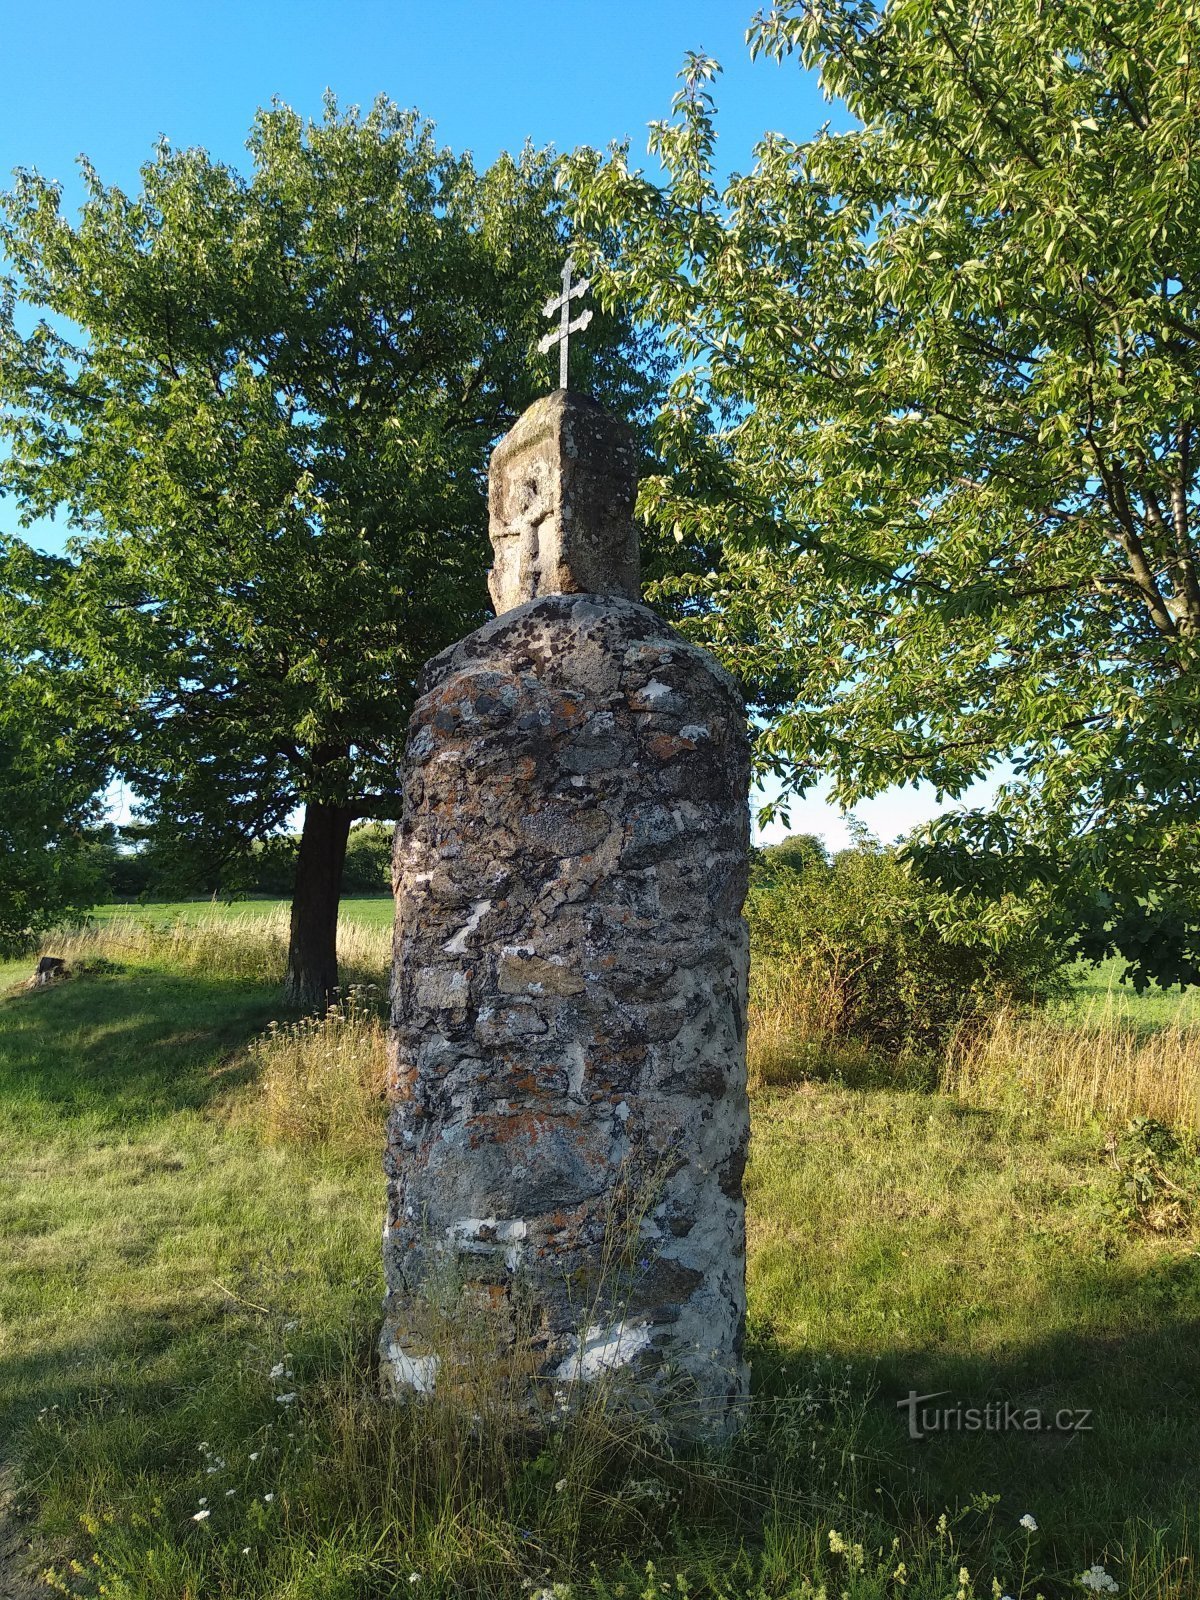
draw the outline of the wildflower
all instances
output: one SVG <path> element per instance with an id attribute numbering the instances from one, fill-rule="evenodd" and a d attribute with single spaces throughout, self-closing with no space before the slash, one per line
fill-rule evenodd
<path id="1" fill-rule="evenodd" d="M 284 1405 L 288 1405 L 294 1402 L 297 1397 L 297 1393 L 293 1391 L 275 1396 L 276 1402 Z"/>
<path id="2" fill-rule="evenodd" d="M 284 1362 L 279 1362 L 274 1365 L 270 1371 L 269 1376 L 272 1380 L 276 1379 L 284 1375 L 285 1367 Z"/>
<path id="3" fill-rule="evenodd" d="M 556 1492 L 560 1492 L 560 1493 L 566 1489 L 568 1481 L 565 1477 L 556 1482 L 555 1487 Z"/>
<path id="4" fill-rule="evenodd" d="M 1079 1576 L 1079 1583 L 1084 1587 L 1097 1593 L 1117 1594 L 1120 1586 L 1107 1572 L 1103 1566 L 1098 1564 L 1094 1564 Z"/>
<path id="5" fill-rule="evenodd" d="M 1038 1525 L 1032 1514 L 1026 1513 L 1019 1520 L 1019 1526 L 1030 1532 L 1038 1531 Z"/>
<path id="6" fill-rule="evenodd" d="M 250 1555 L 250 1547 L 246 1547 L 242 1547 L 241 1553 L 244 1555 Z"/>
<path id="7" fill-rule="evenodd" d="M 259 1451 L 250 1452 L 249 1459 L 252 1462 L 258 1460 L 260 1455 Z"/>
<path id="8" fill-rule="evenodd" d="M 299 1324 L 299 1320 L 294 1318 L 285 1322 L 283 1326 L 283 1331 L 288 1332 L 295 1331 Z"/>
<path id="9" fill-rule="evenodd" d="M 211 1513 L 210 1509 L 202 1509 L 193 1514 L 192 1521 L 201 1522 L 210 1517 Z"/>
<path id="10" fill-rule="evenodd" d="M 268 1504 L 274 1501 L 275 1496 L 274 1492 L 270 1492 L 263 1495 L 263 1501 Z"/>
<path id="11" fill-rule="evenodd" d="M 828 1542 L 831 1553 L 836 1554 L 841 1554 L 845 1553 L 847 1547 L 843 1538 L 836 1530 L 830 1529 L 828 1536 Z"/>
<path id="12" fill-rule="evenodd" d="M 409 1575 L 408 1581 L 410 1585 L 417 1584 L 420 1580 L 420 1574 L 412 1571 Z"/>
<path id="13" fill-rule="evenodd" d="M 226 1498 L 233 1497 L 236 1493 L 236 1489 L 231 1488 L 226 1491 Z"/>
<path id="14" fill-rule="evenodd" d="M 207 1506 L 208 1502 L 206 1497 L 201 1497 L 198 1501 L 199 1506 L 203 1507 Z"/>

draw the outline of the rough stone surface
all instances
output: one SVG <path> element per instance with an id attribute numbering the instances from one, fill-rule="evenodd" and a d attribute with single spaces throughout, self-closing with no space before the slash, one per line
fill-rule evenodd
<path id="1" fill-rule="evenodd" d="M 748 1131 L 744 1042 L 748 949 L 742 913 L 748 850 L 748 744 L 742 702 L 732 679 L 641 604 L 591 593 L 548 594 L 509 610 L 514 566 L 498 553 L 497 618 L 428 665 L 409 731 L 404 809 L 393 856 L 397 903 L 385 1255 L 388 1291 L 382 1353 L 396 1385 L 424 1392 L 439 1383 L 439 1357 L 422 1328 L 421 1305 L 490 1318 L 498 1350 L 523 1328 L 533 1368 L 551 1391 L 613 1373 L 650 1401 L 679 1436 L 726 1429 L 745 1394 L 743 1169 Z M 519 423 L 492 487 L 519 479 L 518 463 L 541 460 L 536 441 L 522 454 Z M 584 519 L 562 518 L 555 548 L 577 577 L 587 570 L 574 537 Z M 565 468 L 546 503 L 576 509 Z M 563 428 L 574 397 L 553 396 L 547 409 Z M 500 510 L 511 529 L 514 515 L 504 487 Z"/>
<path id="2" fill-rule="evenodd" d="M 633 432 L 588 397 L 559 389 L 531 406 L 493 452 L 489 478 L 490 535 L 496 555 L 488 583 L 497 615 L 540 595 L 554 593 L 592 593 L 638 599 L 638 543 L 633 511 L 636 482 L 636 459 Z"/>

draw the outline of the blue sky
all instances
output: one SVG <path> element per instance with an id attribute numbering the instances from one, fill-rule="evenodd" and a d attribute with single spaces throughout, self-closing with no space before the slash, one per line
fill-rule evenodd
<path id="1" fill-rule="evenodd" d="M 76 155 L 84 150 L 107 180 L 128 185 L 160 133 L 179 145 L 201 144 L 223 159 L 237 161 L 254 109 L 277 96 L 304 113 L 318 115 L 327 85 L 346 103 L 368 104 L 380 92 L 434 119 L 447 143 L 490 161 L 502 148 L 518 148 L 526 138 L 563 149 L 628 137 L 644 151 L 646 122 L 666 115 L 685 50 L 700 48 L 723 63 L 721 134 L 723 161 L 730 168 L 748 165 L 753 142 L 769 127 L 804 137 L 830 114 L 814 80 L 796 64 L 750 63 L 743 36 L 757 0 L 455 0 L 417 4 L 409 0 L 242 0 L 196 0 L 25 4 L 6 0 L 0 8 L 4 42 L 0 112 L 0 170 L 27 164 L 70 184 Z"/>
<path id="2" fill-rule="evenodd" d="M 845 113 L 826 103 L 815 80 L 796 63 L 750 62 L 743 35 L 759 0 L 443 0 L 436 4 L 399 0 L 186 0 L 0 1 L 0 177 L 23 165 L 62 182 L 68 207 L 82 198 L 75 161 L 85 152 L 105 182 L 131 187 L 160 134 L 178 146 L 198 145 L 236 165 L 255 109 L 277 97 L 303 113 L 319 117 L 326 87 L 344 104 L 369 104 L 380 92 L 434 120 L 446 144 L 471 149 L 483 164 L 529 139 L 564 150 L 629 137 L 635 158 L 645 155 L 647 122 L 667 116 L 685 51 L 702 50 L 725 68 L 717 86 L 719 158 L 725 173 L 749 167 L 754 143 L 768 129 L 805 139 L 827 119 L 844 127 Z M 906 790 L 860 806 L 857 814 L 883 838 L 891 838 L 937 810 L 930 792 Z M 839 813 L 816 794 L 793 810 L 792 828 L 822 833 L 836 847 L 848 837 Z M 12 505 L 0 503 L 0 530 L 16 526 Z M 58 543 L 49 527 L 38 542 Z"/>

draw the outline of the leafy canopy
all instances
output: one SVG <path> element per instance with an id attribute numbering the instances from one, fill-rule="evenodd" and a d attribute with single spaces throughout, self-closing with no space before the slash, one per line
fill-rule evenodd
<path id="1" fill-rule="evenodd" d="M 0 666 L 0 957 L 10 957 L 32 947 L 38 935 L 66 914 L 82 911 L 94 903 L 99 885 L 86 831 L 97 810 L 96 797 L 106 774 L 104 743 L 94 727 L 64 727 L 48 688 L 46 669 L 17 668 L 8 660 Z"/>
<path id="2" fill-rule="evenodd" d="M 85 160 L 86 200 L 76 222 L 63 215 L 58 187 L 27 171 L 0 204 L 0 240 L 9 262 L 0 293 L 0 495 L 13 496 L 24 521 L 62 509 L 75 532 L 67 560 L 14 552 L 5 577 L 12 600 L 37 602 L 43 643 L 82 663 L 109 699 L 114 760 L 163 823 L 220 854 L 270 832 L 301 802 L 340 806 L 354 815 L 394 815 L 396 774 L 416 675 L 423 661 L 485 616 L 487 449 L 546 382 L 548 367 L 533 354 L 543 301 L 561 269 L 563 228 L 552 154 L 528 149 L 485 170 L 439 146 L 428 122 L 381 99 L 365 116 L 329 102 L 315 125 L 279 104 L 254 118 L 246 176 L 198 151 L 160 146 L 133 195 L 105 185 Z M 636 417 L 651 386 L 652 341 L 602 316 L 578 353 L 577 381 Z"/>
<path id="3" fill-rule="evenodd" d="M 630 167 L 627 148 L 578 153 L 571 164 L 575 216 L 614 247 L 592 263 L 606 296 L 661 324 L 681 366 L 659 429 L 668 470 L 645 488 L 643 509 L 682 541 L 721 545 L 721 560 L 693 592 L 705 636 L 733 665 L 787 685 L 788 708 L 762 732 L 759 757 L 799 791 L 827 771 L 846 804 L 897 781 L 929 780 L 944 797 L 1009 763 L 997 805 L 941 820 L 917 852 L 927 871 L 992 896 L 1014 887 L 1056 903 L 1083 953 L 1125 952 L 1138 980 L 1200 981 L 1200 765 L 1196 750 L 1200 573 L 1196 556 L 1200 406 L 1200 26 L 1197 0 L 1014 0 L 1001 6 L 943 0 L 782 0 L 750 26 L 752 51 L 799 55 L 860 124 L 802 142 L 767 134 L 748 173 L 721 187 L 714 176 L 714 61 L 690 58 L 671 121 L 651 130 L 666 181 L 658 186 Z"/>

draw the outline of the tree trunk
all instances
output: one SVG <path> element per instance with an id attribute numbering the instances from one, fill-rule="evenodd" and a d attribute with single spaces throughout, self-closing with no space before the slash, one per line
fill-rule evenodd
<path id="1" fill-rule="evenodd" d="M 325 1008 L 333 998 L 338 985 L 336 939 L 342 873 L 353 812 L 348 808 L 310 802 L 306 807 L 298 854 L 291 910 L 290 935 L 285 997 L 290 1005 Z"/>

